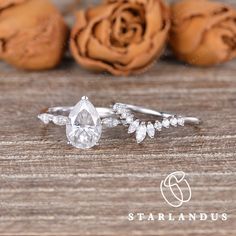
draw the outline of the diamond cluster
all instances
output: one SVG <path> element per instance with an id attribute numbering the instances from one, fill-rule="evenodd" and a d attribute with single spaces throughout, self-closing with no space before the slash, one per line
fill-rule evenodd
<path id="1" fill-rule="evenodd" d="M 125 104 L 122 104 L 118 103 L 113 106 L 113 109 L 115 113 L 119 115 L 121 120 L 124 121 L 121 123 L 125 126 L 128 126 L 128 133 L 130 134 L 135 133 L 137 143 L 140 143 L 144 141 L 147 136 L 151 138 L 154 138 L 157 132 L 161 132 L 164 128 L 168 129 L 172 126 L 173 127 L 184 126 L 185 122 L 184 118 L 179 116 L 173 116 L 167 117 L 162 119 L 162 121 L 156 120 L 153 124 L 151 121 L 145 122 L 135 118 L 131 111 L 127 107 Z"/>

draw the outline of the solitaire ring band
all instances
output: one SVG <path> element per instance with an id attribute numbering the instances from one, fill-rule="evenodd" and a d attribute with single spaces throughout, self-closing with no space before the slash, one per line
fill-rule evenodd
<path id="1" fill-rule="evenodd" d="M 166 128 L 182 126 L 189 124 L 196 125 L 200 124 L 200 119 L 193 117 L 185 117 L 158 111 L 138 106 L 120 103 L 114 104 L 112 108 L 100 107 L 95 108 L 88 98 L 84 96 L 74 107 L 56 107 L 48 108 L 45 113 L 38 114 L 38 118 L 45 124 L 53 123 L 60 126 L 66 126 L 66 134 L 68 141 L 68 143 L 77 148 L 87 149 L 97 145 L 101 137 L 103 127 L 112 128 L 121 125 L 128 127 L 128 133 L 135 133 L 137 143 L 143 142 L 146 137 L 154 138 L 155 134 Z M 136 118 L 136 113 L 146 117 L 146 119 Z"/>

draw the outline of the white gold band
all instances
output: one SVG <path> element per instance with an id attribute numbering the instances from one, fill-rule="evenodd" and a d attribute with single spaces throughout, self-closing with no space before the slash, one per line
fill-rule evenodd
<path id="1" fill-rule="evenodd" d="M 199 125 L 201 121 L 195 117 L 190 117 L 180 116 L 173 114 L 154 110 L 139 106 L 131 105 L 130 104 L 116 103 L 112 108 L 102 107 L 94 107 L 87 97 L 83 97 L 75 107 L 52 107 L 47 109 L 45 113 L 38 115 L 38 117 L 43 123 L 47 124 L 51 122 L 61 126 L 66 125 L 67 131 L 67 138 L 72 145 L 78 148 L 89 148 L 95 145 L 100 138 L 102 131 L 102 126 L 110 128 L 116 127 L 118 125 L 122 125 L 128 127 L 128 133 L 136 133 L 136 139 L 139 144 L 148 136 L 153 139 L 156 132 L 160 132 L 164 128 L 183 126 L 186 124 Z M 137 113 L 145 117 L 145 120 L 136 117 Z"/>
<path id="2" fill-rule="evenodd" d="M 177 115 L 172 114 L 170 113 L 162 112 L 147 108 L 144 107 L 127 104 L 121 104 L 127 107 L 127 109 L 131 110 L 131 111 L 139 113 L 146 115 L 154 116 L 162 118 L 169 118 Z M 67 106 L 63 106 L 61 107 L 54 107 L 48 108 L 44 114 L 48 114 L 49 115 L 53 118 L 54 117 L 63 116 L 60 114 L 65 114 L 65 116 L 66 118 L 74 107 L 73 106 L 69 107 Z M 100 117 L 101 118 L 105 118 L 117 115 L 113 108 L 97 107 L 96 108 L 96 109 Z M 184 120 L 186 124 L 191 124 L 196 125 L 200 124 L 201 121 L 198 118 L 194 117 L 187 117 L 181 116 Z"/>

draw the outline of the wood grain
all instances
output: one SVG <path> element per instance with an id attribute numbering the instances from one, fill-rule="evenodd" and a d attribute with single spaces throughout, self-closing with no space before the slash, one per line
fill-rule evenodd
<path id="1" fill-rule="evenodd" d="M 105 74 L 96 74 L 83 70 L 67 57 L 59 68 L 51 71 L 26 73 L 12 68 L 4 63 L 0 63 L 0 209 L 0 235 L 118 235 L 197 235 L 232 236 L 236 235 L 236 125 L 236 60 L 217 67 L 204 69 L 191 67 L 177 62 L 168 57 L 159 62 L 144 75 L 128 77 L 115 77 Z M 123 127 L 105 131 L 99 146 L 87 151 L 78 150 L 67 145 L 64 127 L 45 126 L 35 118 L 40 110 L 49 106 L 74 104 L 84 95 L 88 95 L 95 105 L 108 106 L 114 101 L 127 102 L 167 111 L 200 117 L 204 123 L 198 128 L 188 126 L 184 128 L 166 130 L 153 140 L 147 139 L 143 145 L 137 145 L 133 136 L 128 135 Z M 177 209 L 170 207 L 161 196 L 159 184 L 168 174 L 177 170 L 185 171 L 192 189 L 192 200 Z M 176 217 L 179 213 L 200 212 L 226 212 L 229 216 L 228 221 L 162 222 L 129 222 L 127 216 L 129 212 L 160 213 L 172 212 Z"/>
<path id="2" fill-rule="evenodd" d="M 57 70 L 41 73 L 27 73 L 15 70 L 4 64 L 0 64 L 1 121 L 0 150 L 0 234 L 31 235 L 96 235 L 100 234 L 107 235 L 186 235 L 235 235 L 236 180 L 235 163 L 236 82 L 235 77 L 236 71 L 235 62 L 210 69 L 198 69 L 175 63 L 170 60 L 159 62 L 147 74 L 126 78 L 114 78 L 110 75 L 93 74 L 82 69 L 69 60 L 65 60 L 62 66 Z M 134 138 L 127 134 L 123 128 L 106 131 L 98 148 L 85 151 L 77 150 L 66 144 L 65 129 L 51 126 L 44 127 L 36 118 L 37 113 L 46 106 L 75 104 L 84 93 L 97 105 L 107 106 L 114 101 L 118 101 L 150 106 L 157 109 L 197 116 L 204 120 L 200 128 L 187 127 L 183 129 L 169 129 L 153 140 L 147 140 L 143 145 L 136 145 Z M 213 222 L 178 223 L 160 222 L 156 223 L 130 222 L 126 219 L 128 212 L 172 212 L 193 212 L 227 212 L 231 218 L 225 222 Z M 191 202 L 176 210 L 167 205 L 160 194 L 159 183 L 169 173 L 176 170 L 185 171 L 191 184 L 193 195 Z"/>

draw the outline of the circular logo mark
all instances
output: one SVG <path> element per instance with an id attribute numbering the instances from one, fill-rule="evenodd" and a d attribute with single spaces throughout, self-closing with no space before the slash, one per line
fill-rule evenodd
<path id="1" fill-rule="evenodd" d="M 191 197 L 191 189 L 189 184 L 185 178 L 185 173 L 182 171 L 177 171 L 168 175 L 165 179 L 166 180 L 161 181 L 160 188 L 163 197 L 168 204 L 173 207 L 178 207 L 182 206 L 183 203 L 190 201 Z"/>

